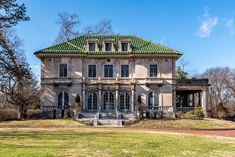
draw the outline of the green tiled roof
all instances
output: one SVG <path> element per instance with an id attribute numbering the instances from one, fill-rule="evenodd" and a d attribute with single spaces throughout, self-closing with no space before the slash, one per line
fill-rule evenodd
<path id="1" fill-rule="evenodd" d="M 37 55 L 38 54 L 77 54 L 98 55 L 127 55 L 131 53 L 132 54 L 176 54 L 180 55 L 181 53 L 180 52 L 175 50 L 156 43 L 149 41 L 143 39 L 132 35 L 94 35 L 90 36 L 84 36 L 78 37 L 68 41 L 40 50 L 34 53 Z M 104 39 L 113 39 L 114 41 L 114 51 L 102 51 L 96 50 L 98 51 L 87 52 L 85 51 L 85 47 L 87 44 L 87 40 L 89 40 L 90 39 L 97 39 L 98 41 L 98 45 L 102 45 Z M 119 41 L 123 39 L 130 39 L 130 46 L 132 50 L 131 52 L 117 51 L 116 47 L 117 48 L 119 44 Z"/>

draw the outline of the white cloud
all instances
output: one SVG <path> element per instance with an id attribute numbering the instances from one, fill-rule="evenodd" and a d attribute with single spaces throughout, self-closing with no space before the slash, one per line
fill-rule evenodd
<path id="1" fill-rule="evenodd" d="M 208 12 L 208 9 L 204 9 L 204 12 L 203 17 L 199 18 L 199 21 L 200 25 L 198 29 L 197 34 L 198 36 L 203 38 L 208 37 L 210 36 L 214 28 L 218 23 L 219 22 L 219 18 L 217 16 L 211 17 Z"/>
<path id="2" fill-rule="evenodd" d="M 224 24 L 224 25 L 227 30 L 231 36 L 234 34 L 234 20 L 232 19 L 225 19 L 223 20 Z"/>

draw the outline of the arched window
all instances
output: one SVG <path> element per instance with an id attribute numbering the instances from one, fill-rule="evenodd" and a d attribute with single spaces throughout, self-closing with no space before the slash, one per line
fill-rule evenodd
<path id="1" fill-rule="evenodd" d="M 121 93 L 120 94 L 119 98 L 120 106 L 120 110 L 129 110 L 130 108 L 130 97 L 128 92 L 123 92 Z"/>
<path id="2" fill-rule="evenodd" d="M 112 92 L 106 92 L 103 97 L 103 109 L 109 111 L 110 110 L 114 110 L 114 96 Z"/>
<path id="3" fill-rule="evenodd" d="M 89 110 L 97 110 L 97 96 L 95 92 L 89 92 L 87 98 L 88 111 Z"/>
<path id="4" fill-rule="evenodd" d="M 67 92 L 63 91 L 61 91 L 58 95 L 58 106 L 69 106 L 69 96 Z"/>
<path id="5" fill-rule="evenodd" d="M 153 108 L 159 105 L 158 94 L 159 93 L 157 93 L 153 91 L 154 92 L 150 92 L 148 95 L 148 108 L 151 109 L 155 109 Z"/>

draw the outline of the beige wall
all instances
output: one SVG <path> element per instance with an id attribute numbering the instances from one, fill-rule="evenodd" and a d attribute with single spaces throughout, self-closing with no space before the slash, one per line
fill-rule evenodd
<path id="1" fill-rule="evenodd" d="M 172 90 L 172 85 L 161 85 L 163 86 L 154 85 L 146 86 L 145 82 L 147 77 L 149 77 L 149 64 L 158 64 L 158 78 L 167 78 L 169 79 L 167 83 L 170 84 L 172 83 L 171 78 L 173 77 L 175 61 L 170 59 L 148 58 L 133 58 L 129 59 L 121 58 L 116 59 L 114 58 L 110 58 L 110 62 L 107 62 L 107 59 L 87 58 L 46 58 L 41 60 L 41 77 L 49 79 L 58 78 L 58 67 L 60 63 L 64 63 L 68 64 L 68 77 L 72 77 L 72 85 L 70 86 L 58 85 L 60 86 L 55 86 L 52 84 L 47 84 L 43 85 L 44 92 L 44 105 L 56 105 L 57 101 L 57 96 L 58 92 L 65 90 L 69 92 L 70 98 L 70 104 L 72 104 L 77 93 L 82 97 L 82 87 L 81 83 L 83 77 L 88 78 L 88 72 L 87 74 L 89 64 L 95 64 L 97 67 L 97 78 L 103 78 L 103 66 L 106 64 L 110 64 L 114 65 L 114 78 L 121 75 L 121 64 L 129 64 L 129 79 L 135 79 L 136 83 L 135 88 L 135 103 L 138 95 L 141 95 L 143 103 L 143 105 L 147 106 L 147 96 L 150 91 L 155 91 L 159 93 L 159 104 L 160 106 L 162 101 L 164 106 L 171 106 L 173 101 Z M 43 78 L 41 83 L 43 84 Z"/>

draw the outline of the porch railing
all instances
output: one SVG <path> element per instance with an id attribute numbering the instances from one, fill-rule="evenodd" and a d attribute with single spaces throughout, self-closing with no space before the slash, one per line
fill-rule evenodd
<path id="1" fill-rule="evenodd" d="M 162 111 L 173 111 L 173 106 L 150 106 L 152 107 L 147 106 L 149 107 L 144 107 L 144 110 L 147 111 L 151 110 Z"/>
<path id="2" fill-rule="evenodd" d="M 67 110 L 71 108 L 68 106 L 43 106 L 43 108 L 42 106 L 43 110 L 49 111 L 58 110 Z"/>

